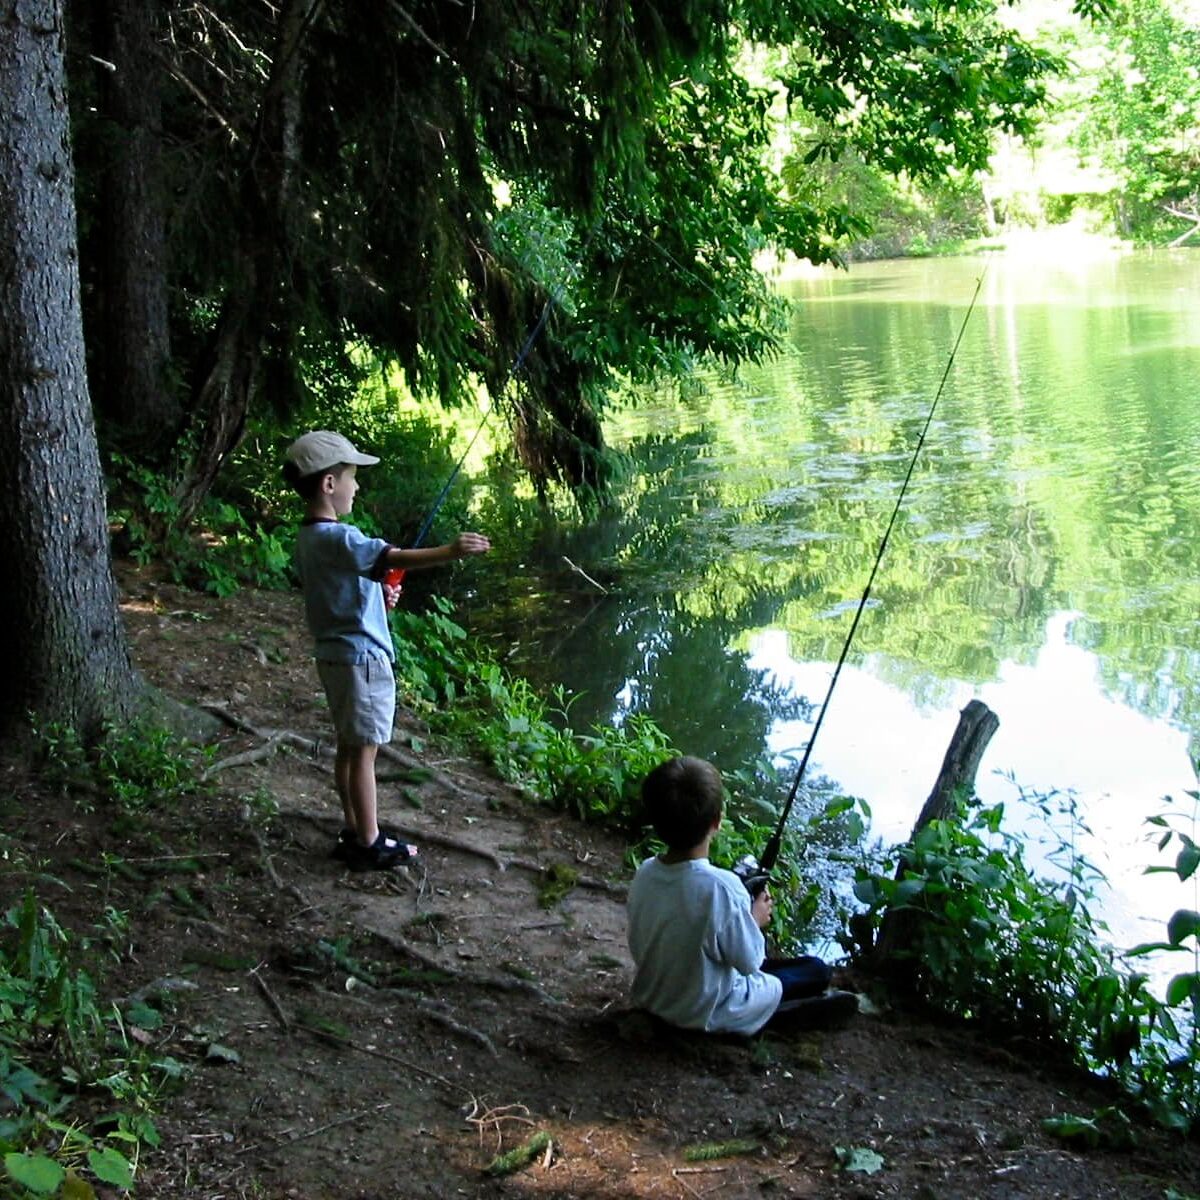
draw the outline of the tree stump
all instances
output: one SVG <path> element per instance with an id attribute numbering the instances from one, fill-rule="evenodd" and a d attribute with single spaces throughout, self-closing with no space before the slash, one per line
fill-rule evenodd
<path id="1" fill-rule="evenodd" d="M 914 824 L 907 844 L 912 844 L 924 828 L 933 820 L 946 820 L 954 816 L 957 800 L 973 793 L 977 771 L 984 752 L 999 725 L 999 718 L 981 701 L 971 700 L 963 710 L 934 785 Z M 884 916 L 877 941 L 868 958 L 871 969 L 877 973 L 902 974 L 909 968 L 903 965 L 904 953 L 911 947 L 917 914 L 911 909 L 888 910 Z M 897 881 L 902 878 L 909 861 L 907 851 L 902 851 L 896 873 Z"/>

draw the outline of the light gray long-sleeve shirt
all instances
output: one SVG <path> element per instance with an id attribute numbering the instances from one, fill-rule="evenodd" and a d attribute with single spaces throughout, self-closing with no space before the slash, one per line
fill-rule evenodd
<path id="1" fill-rule="evenodd" d="M 628 943 L 637 968 L 631 1002 L 676 1026 L 713 1032 L 756 1033 L 778 1007 L 782 994 L 781 980 L 760 970 L 765 956 L 765 940 L 751 913 L 751 897 L 734 873 L 714 866 L 705 858 L 670 864 L 653 857 L 640 864 L 628 895 Z"/>

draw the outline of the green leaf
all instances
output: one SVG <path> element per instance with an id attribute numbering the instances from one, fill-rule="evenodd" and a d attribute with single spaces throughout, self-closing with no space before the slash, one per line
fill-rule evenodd
<path id="1" fill-rule="evenodd" d="M 1200 997 L 1200 973 L 1196 972 L 1175 975 L 1168 984 L 1165 995 L 1166 1001 L 1169 1005 L 1177 1006 L 1183 1004 L 1194 997 Z"/>
<path id="2" fill-rule="evenodd" d="M 883 1168 L 885 1161 L 882 1156 L 872 1149 L 865 1147 L 835 1147 L 835 1155 L 841 1168 L 849 1173 L 875 1174 Z"/>
<path id="3" fill-rule="evenodd" d="M 905 905 L 925 890 L 926 881 L 918 878 L 908 878 L 899 883 L 896 887 L 892 902 L 896 906 Z"/>
<path id="4" fill-rule="evenodd" d="M 879 890 L 876 880 L 872 878 L 864 878 L 856 881 L 853 886 L 854 895 L 863 903 L 869 905 L 875 904 L 879 898 Z"/>
<path id="5" fill-rule="evenodd" d="M 1125 952 L 1128 957 L 1143 956 L 1148 954 L 1179 949 L 1177 945 L 1165 942 L 1155 942 L 1151 943 L 1141 943 Z"/>
<path id="6" fill-rule="evenodd" d="M 90 1151 L 87 1156 L 89 1168 L 102 1181 L 124 1189 L 133 1187 L 133 1172 L 129 1161 L 113 1147 L 104 1147 L 103 1149 Z"/>
<path id="7" fill-rule="evenodd" d="M 40 1154 L 10 1153 L 4 1156 L 5 1169 L 13 1180 L 30 1191 L 40 1195 L 52 1195 L 64 1180 L 66 1173 L 62 1166 L 47 1156 Z"/>
<path id="8" fill-rule="evenodd" d="M 1041 1123 L 1044 1131 L 1061 1140 L 1081 1144 L 1089 1148 L 1096 1148 L 1101 1142 L 1101 1131 L 1094 1119 L 1070 1114 L 1065 1114 L 1061 1116 L 1046 1118 Z"/>
<path id="9" fill-rule="evenodd" d="M 79 1177 L 72 1169 L 67 1174 L 60 1193 L 60 1200 L 96 1200 L 96 1194 L 91 1184 Z"/>
<path id="10" fill-rule="evenodd" d="M 1188 842 L 1179 853 L 1176 860 L 1176 870 L 1181 881 L 1185 881 L 1192 876 L 1200 865 L 1200 847 L 1193 843 Z"/>
<path id="11" fill-rule="evenodd" d="M 1180 909 L 1173 914 L 1168 923 L 1168 938 L 1173 946 L 1179 946 L 1188 936 L 1200 936 L 1200 913 L 1193 910 Z"/>
<path id="12" fill-rule="evenodd" d="M 205 1056 L 206 1060 L 213 1062 L 237 1064 L 241 1062 L 240 1054 L 235 1050 L 216 1042 L 208 1044 Z"/>

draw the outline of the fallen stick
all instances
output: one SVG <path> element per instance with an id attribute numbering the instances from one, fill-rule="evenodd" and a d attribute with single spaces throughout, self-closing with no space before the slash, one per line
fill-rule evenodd
<path id="1" fill-rule="evenodd" d="M 284 882 L 277 873 L 263 837 L 259 831 L 251 827 L 250 832 L 258 848 L 263 869 L 277 889 L 290 895 L 299 903 L 306 906 L 309 904 L 308 898 L 297 885 Z"/>
<path id="2" fill-rule="evenodd" d="M 628 889 L 627 885 L 610 883 L 606 881 L 595 877 L 579 874 L 575 880 L 575 886 L 596 890 L 623 897 L 627 895 Z M 509 868 L 516 868 L 539 874 L 543 874 L 549 867 L 529 860 L 514 858 L 507 860 L 505 865 Z"/>
<path id="3" fill-rule="evenodd" d="M 440 1083 L 449 1089 L 457 1091 L 470 1097 L 472 1095 L 466 1087 L 456 1083 L 437 1073 L 423 1068 L 411 1061 L 385 1051 L 368 1047 L 353 1041 L 325 1031 L 311 1029 L 306 1026 L 299 1026 L 314 1036 L 379 1059 L 397 1064 L 432 1081 Z"/>
<path id="4" fill-rule="evenodd" d="M 233 767 L 251 764 L 273 756 L 279 751 L 282 737 L 277 734 L 268 738 L 266 744 L 251 750 L 235 754 L 213 763 L 202 772 L 201 778 L 205 780 L 210 778 L 216 773 Z"/>
<path id="5" fill-rule="evenodd" d="M 259 973 L 260 968 L 256 967 L 249 972 L 263 997 L 266 1001 L 284 1032 L 291 1033 L 291 1024 L 281 1004 Z"/>
<path id="6" fill-rule="evenodd" d="M 409 825 L 399 825 L 389 820 L 388 827 L 405 837 L 454 850 L 485 859 L 501 872 L 516 868 L 540 875 L 545 873 L 548 867 L 529 860 L 518 858 L 502 859 L 492 851 L 479 847 L 452 836 Z M 578 875 L 574 885 L 624 897 L 628 890 L 626 885 L 615 884 L 590 876 Z"/>

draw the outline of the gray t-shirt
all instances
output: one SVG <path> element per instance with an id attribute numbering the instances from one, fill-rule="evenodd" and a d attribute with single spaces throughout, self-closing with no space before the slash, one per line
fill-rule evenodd
<path id="1" fill-rule="evenodd" d="M 678 1027 L 718 1032 L 754 1034 L 776 1010 L 782 995 L 781 980 L 760 970 L 765 956 L 765 940 L 751 913 L 751 896 L 737 876 L 700 858 L 670 865 L 654 857 L 642 862 L 630 886 L 628 898 L 628 941 L 636 967 L 631 1002 Z"/>
<path id="2" fill-rule="evenodd" d="M 307 624 L 315 642 L 314 652 L 316 660 L 341 663 L 362 663 L 369 654 L 383 654 L 392 662 L 395 658 L 380 581 L 386 568 L 382 558 L 391 545 L 382 539 L 366 537 L 357 527 L 326 519 L 304 522 L 297 536 L 294 559 L 303 589 Z"/>

